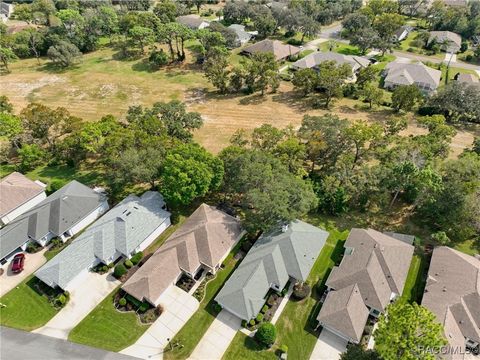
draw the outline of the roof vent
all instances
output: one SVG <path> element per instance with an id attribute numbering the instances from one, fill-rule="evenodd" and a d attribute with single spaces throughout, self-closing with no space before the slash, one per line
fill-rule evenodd
<path id="1" fill-rule="evenodd" d="M 287 231 L 289 227 L 289 225 L 287 224 L 283 224 L 282 227 L 282 229 L 281 229 L 283 233 Z"/>

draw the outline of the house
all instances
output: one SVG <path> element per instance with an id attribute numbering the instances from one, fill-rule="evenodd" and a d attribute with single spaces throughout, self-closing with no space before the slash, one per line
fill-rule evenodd
<path id="1" fill-rule="evenodd" d="M 365 67 L 369 66 L 371 64 L 369 60 L 363 57 L 357 56 L 345 55 L 333 52 L 314 52 L 299 60 L 292 64 L 292 70 L 298 70 L 307 68 L 311 68 L 317 71 L 319 66 L 322 62 L 329 61 L 335 61 L 338 65 L 347 64 L 352 68 L 352 78 L 354 78 L 359 69 Z"/>
<path id="2" fill-rule="evenodd" d="M 407 38 L 409 34 L 413 29 L 412 27 L 408 25 L 403 25 L 405 26 L 402 26 L 395 32 L 393 36 L 393 40 L 396 42 L 400 42 Z"/>
<path id="3" fill-rule="evenodd" d="M 480 86 L 480 81 L 478 77 L 476 75 L 472 74 L 463 73 L 459 73 L 455 76 L 455 80 L 461 83 L 467 83 L 465 84 Z"/>
<path id="4" fill-rule="evenodd" d="M 1 1 L 0 4 L 0 17 L 4 23 L 5 22 L 6 22 L 14 12 L 14 4 L 8 3 L 4 1 Z"/>
<path id="5" fill-rule="evenodd" d="M 231 313 L 244 320 L 248 321 L 256 316 L 265 304 L 267 296 L 270 290 L 281 291 L 286 285 L 289 280 L 302 282 L 306 280 L 319 254 L 325 243 L 329 233 L 323 230 L 302 221 L 296 220 L 285 226 L 280 226 L 272 231 L 261 236 L 255 243 L 241 263 L 216 296 L 215 301 Z"/>
<path id="6" fill-rule="evenodd" d="M 460 50 L 462 42 L 461 36 L 455 33 L 448 31 L 431 31 L 427 44 L 429 44 L 433 41 L 441 46 L 445 46 L 445 50 L 450 53 L 456 53 Z"/>
<path id="7" fill-rule="evenodd" d="M 444 355 L 445 359 L 459 360 L 470 359 L 467 349 L 479 351 L 480 341 L 480 259 L 463 253 L 448 247 L 442 246 L 434 249 L 432 256 L 422 304 L 435 314 L 438 321 L 443 325 L 445 336 L 449 342 Z"/>
<path id="8" fill-rule="evenodd" d="M 20 249 L 25 250 L 29 242 L 34 241 L 44 246 L 52 239 L 57 237 L 64 241 L 77 233 L 93 222 L 109 208 L 105 195 L 98 190 L 94 190 L 74 180 L 64 186 L 43 200 L 38 204 L 0 230 L 0 258 L 3 264 Z"/>
<path id="9" fill-rule="evenodd" d="M 440 84 L 441 76 L 442 75 L 441 71 L 431 68 L 421 63 L 412 64 L 396 62 L 392 62 L 386 65 L 383 75 L 384 75 L 384 88 L 392 90 L 398 86 L 409 85 L 415 85 L 423 92 L 428 94 L 434 92 Z"/>
<path id="10" fill-rule="evenodd" d="M 393 301 L 402 294 L 414 250 L 413 246 L 408 242 L 406 238 L 390 236 L 372 229 L 359 229 L 353 228 L 350 233 L 345 243 L 345 253 L 340 265 L 334 267 L 326 282 L 328 293 L 318 316 L 319 325 L 352 343 L 359 343 L 366 323 L 369 316 L 378 317 L 385 309 L 389 303 Z"/>
<path id="11" fill-rule="evenodd" d="M 158 192 L 146 191 L 141 197 L 130 195 L 95 222 L 67 247 L 35 273 L 37 277 L 52 288 L 59 287 L 65 291 L 74 288 L 77 283 L 83 279 L 82 275 L 86 274 L 93 267 L 100 264 L 108 265 L 123 257 L 129 258 L 134 254 L 145 249 L 149 245 L 170 225 L 170 213 L 165 210 L 166 206 L 162 196 Z"/>
<path id="12" fill-rule="evenodd" d="M 273 53 L 277 61 L 282 61 L 289 57 L 297 55 L 301 50 L 300 48 L 291 45 L 285 44 L 277 40 L 266 39 L 246 47 L 243 49 L 242 53 L 248 56 L 255 54 L 262 53 Z"/>
<path id="13" fill-rule="evenodd" d="M 192 14 L 190 15 L 186 15 L 177 17 L 176 20 L 177 22 L 186 26 L 194 30 L 198 30 L 206 28 L 210 26 L 210 23 L 199 16 L 197 15 Z"/>
<path id="14" fill-rule="evenodd" d="M 253 31 L 249 32 L 245 31 L 245 25 L 233 24 L 229 26 L 228 27 L 228 28 L 234 31 L 237 37 L 238 43 L 241 45 L 239 46 L 243 45 L 249 41 L 255 36 L 259 34 L 257 31 Z"/>
<path id="15" fill-rule="evenodd" d="M 17 172 L 13 172 L 0 180 L 0 226 L 5 225 L 13 220 L 39 203 L 47 197 L 45 191 L 46 185 L 39 181 L 32 181 L 22 174 Z"/>
<path id="16" fill-rule="evenodd" d="M 202 204 L 195 211 L 143 265 L 122 287 L 125 292 L 141 301 L 146 301 L 155 306 L 159 305 L 160 297 L 169 286 L 173 285 L 184 275 L 196 280 L 202 275 L 209 272 L 215 274 L 233 247 L 245 233 L 242 229 L 238 219 L 206 204 Z"/>

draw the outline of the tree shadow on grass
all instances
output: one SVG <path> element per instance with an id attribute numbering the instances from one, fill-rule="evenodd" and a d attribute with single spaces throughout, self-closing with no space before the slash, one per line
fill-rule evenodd
<path id="1" fill-rule="evenodd" d="M 301 94 L 299 92 L 293 91 L 288 91 L 279 93 L 272 96 L 272 101 L 285 104 L 299 112 L 303 112 L 313 108 L 312 98 Z"/>
<path id="2" fill-rule="evenodd" d="M 266 101 L 267 99 L 266 95 L 257 94 L 253 94 L 245 97 L 239 100 L 239 104 L 242 105 L 257 105 L 262 103 Z"/>
<path id="3" fill-rule="evenodd" d="M 67 67 L 61 67 L 51 62 L 47 62 L 37 68 L 38 71 L 42 72 L 46 72 L 52 74 L 62 74 L 66 73 L 66 72 L 74 69 L 78 69 L 79 67 L 78 65 L 74 65 Z"/>

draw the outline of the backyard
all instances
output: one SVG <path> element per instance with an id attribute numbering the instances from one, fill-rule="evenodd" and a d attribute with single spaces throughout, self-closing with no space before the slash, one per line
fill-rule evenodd
<path id="1" fill-rule="evenodd" d="M 316 214 L 307 217 L 305 221 L 325 229 L 331 233 L 328 239 L 313 267 L 307 281 L 312 287 L 312 294 L 304 300 L 299 301 L 289 300 L 276 324 L 278 337 L 275 346 L 288 345 L 288 359 L 308 359 L 316 343 L 318 335 L 315 331 L 316 317 L 320 309 L 318 301 L 322 293 L 326 279 L 333 266 L 340 261 L 343 250 L 343 244 L 348 234 L 347 230 L 341 231 L 331 222 L 327 222 Z M 266 351 L 259 347 L 256 343 L 239 332 L 232 342 L 224 355 L 223 359 L 230 360 L 242 358 L 249 359 L 265 358 L 266 359 L 275 358 L 273 350 Z"/>
<path id="2" fill-rule="evenodd" d="M 0 324 L 4 326 L 11 327 L 23 330 L 30 331 L 38 328 L 46 324 L 53 316 L 57 314 L 58 310 L 52 306 L 47 297 L 42 295 L 35 287 L 40 280 L 30 276 L 15 288 L 0 298 L 0 303 L 4 305 L 0 309 Z"/>

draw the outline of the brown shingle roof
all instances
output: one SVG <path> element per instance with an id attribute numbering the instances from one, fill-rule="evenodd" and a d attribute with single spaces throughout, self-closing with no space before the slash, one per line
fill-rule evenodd
<path id="1" fill-rule="evenodd" d="M 202 264 L 214 268 L 237 241 L 243 232 L 241 228 L 239 220 L 209 205 L 201 204 L 185 222 L 123 286 L 124 290 L 138 299 L 146 299 L 153 303 L 158 299 L 163 292 L 180 274 L 182 270 L 187 271 L 193 274 Z"/>
<path id="2" fill-rule="evenodd" d="M 422 301 L 422 305 L 430 309 L 436 316 L 438 321 L 443 324 L 446 337 L 451 347 L 457 350 L 465 348 L 465 336 L 480 343 L 480 260 L 448 247 L 436 247 L 431 260 L 427 283 Z M 463 355 L 457 354 L 447 358 L 456 359 L 463 359 Z"/>
<path id="3" fill-rule="evenodd" d="M 0 217 L 10 212 L 44 191 L 44 187 L 37 183 L 29 179 L 22 174 L 17 172 L 14 172 L 0 180 Z"/>
<path id="4" fill-rule="evenodd" d="M 300 52 L 300 48 L 290 45 L 286 45 L 279 41 L 275 40 L 266 39 L 261 41 L 247 47 L 243 49 L 243 52 L 248 54 L 265 53 L 273 53 L 277 61 L 287 58 L 289 56 L 298 54 Z"/>

